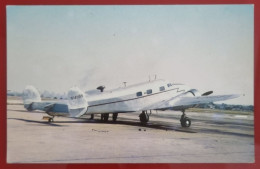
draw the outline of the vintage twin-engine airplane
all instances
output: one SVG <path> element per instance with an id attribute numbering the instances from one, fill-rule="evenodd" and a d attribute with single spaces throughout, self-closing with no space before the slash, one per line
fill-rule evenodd
<path id="1" fill-rule="evenodd" d="M 213 93 L 211 91 L 201 94 L 196 90 L 182 84 L 176 84 L 170 83 L 164 80 L 155 80 L 153 81 L 146 82 L 112 90 L 103 92 L 104 86 L 97 87 L 101 92 L 95 95 L 87 95 L 81 91 L 78 87 L 72 87 L 68 92 L 68 98 L 67 102 L 45 102 L 41 101 L 39 92 L 32 86 L 27 87 L 24 91 L 24 107 L 28 110 L 42 110 L 51 116 L 46 118 L 50 121 L 49 122 L 53 121 L 54 116 L 80 117 L 87 114 L 93 115 L 96 114 L 101 114 L 101 120 L 106 122 L 109 118 L 109 114 L 112 114 L 113 121 L 116 121 L 118 113 L 124 113 L 141 111 L 139 116 L 141 123 L 146 124 L 149 120 L 149 114 L 146 112 L 153 110 L 173 110 L 182 111 L 182 115 L 180 121 L 182 127 L 189 127 L 191 124 L 191 120 L 185 115 L 185 109 L 193 107 L 199 104 L 226 100 L 238 97 L 240 95 L 222 95 L 208 96 Z"/>

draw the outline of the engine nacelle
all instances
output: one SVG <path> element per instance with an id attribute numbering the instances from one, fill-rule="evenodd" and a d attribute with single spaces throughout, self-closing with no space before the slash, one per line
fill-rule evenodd
<path id="1" fill-rule="evenodd" d="M 201 96 L 200 92 L 199 91 L 195 89 L 192 89 L 183 94 L 178 97 L 190 97 Z M 172 110 L 181 111 L 185 110 L 186 109 L 195 107 L 197 105 L 186 105 L 182 106 L 176 106 L 173 108 L 172 109 Z"/>

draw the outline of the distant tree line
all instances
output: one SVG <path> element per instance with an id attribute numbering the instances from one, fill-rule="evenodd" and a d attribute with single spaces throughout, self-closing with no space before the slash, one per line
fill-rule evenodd
<path id="1" fill-rule="evenodd" d="M 196 107 L 202 108 L 217 109 L 224 110 L 228 110 L 243 111 L 250 111 L 250 112 L 252 111 L 253 113 L 254 109 L 254 106 L 252 105 L 239 105 L 223 104 L 225 103 L 220 104 L 209 103 L 205 104 L 201 104 Z"/>

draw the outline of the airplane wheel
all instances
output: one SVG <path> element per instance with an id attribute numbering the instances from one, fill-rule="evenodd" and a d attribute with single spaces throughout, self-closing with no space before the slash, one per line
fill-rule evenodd
<path id="1" fill-rule="evenodd" d="M 145 112 L 143 111 L 139 116 L 140 120 L 142 124 L 146 124 L 149 120 L 149 115 Z"/>
<path id="2" fill-rule="evenodd" d="M 53 118 L 49 118 L 48 121 L 48 122 L 52 123 L 50 122 L 53 122 Z"/>
<path id="3" fill-rule="evenodd" d="M 105 113 L 104 116 L 103 120 L 105 121 L 103 122 L 107 122 L 109 118 L 109 114 L 107 113 Z"/>
<path id="4" fill-rule="evenodd" d="M 117 119 L 118 113 L 113 113 L 113 121 L 115 122 Z"/>
<path id="5" fill-rule="evenodd" d="M 184 127 L 190 127 L 191 123 L 191 120 L 187 117 L 185 117 L 185 118 L 181 120 L 181 126 Z"/>

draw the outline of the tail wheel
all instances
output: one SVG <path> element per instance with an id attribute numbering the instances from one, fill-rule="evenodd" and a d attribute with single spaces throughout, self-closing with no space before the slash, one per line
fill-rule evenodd
<path id="1" fill-rule="evenodd" d="M 49 118 L 48 121 L 48 122 L 52 123 L 50 122 L 53 122 L 53 118 Z"/>

